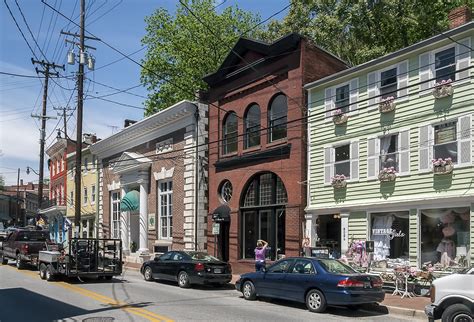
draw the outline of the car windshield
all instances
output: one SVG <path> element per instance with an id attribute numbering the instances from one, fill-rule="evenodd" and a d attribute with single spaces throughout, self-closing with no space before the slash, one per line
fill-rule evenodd
<path id="1" fill-rule="evenodd" d="M 351 274 L 358 273 L 350 267 L 336 260 L 324 259 L 320 259 L 319 262 L 322 267 L 329 273 L 336 274 Z"/>
<path id="2" fill-rule="evenodd" d="M 48 238 L 49 233 L 48 232 L 40 231 L 31 231 L 29 232 L 20 232 L 18 236 L 18 240 L 21 241 L 46 241 L 50 238 Z"/>
<path id="3" fill-rule="evenodd" d="M 218 261 L 220 260 L 206 253 L 202 252 L 189 252 L 187 253 L 191 258 L 192 260 L 209 261 Z"/>

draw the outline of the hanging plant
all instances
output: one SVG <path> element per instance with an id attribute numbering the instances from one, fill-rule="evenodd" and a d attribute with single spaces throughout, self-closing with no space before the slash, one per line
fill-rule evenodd
<path id="1" fill-rule="evenodd" d="M 381 170 L 378 176 L 379 181 L 382 182 L 388 182 L 395 181 L 397 172 L 394 167 L 388 167 L 390 168 L 385 168 Z"/>
<path id="2" fill-rule="evenodd" d="M 432 93 L 435 98 L 438 99 L 453 95 L 452 79 L 447 79 L 449 80 L 443 80 L 440 82 L 435 83 L 433 89 Z"/>
<path id="3" fill-rule="evenodd" d="M 340 175 L 336 174 L 335 176 L 331 178 L 331 184 L 334 188 L 339 189 L 346 187 L 347 184 L 346 177 L 345 175 Z"/>
<path id="4" fill-rule="evenodd" d="M 342 109 L 338 109 L 334 111 L 332 115 L 333 115 L 333 121 L 335 125 L 339 125 L 347 123 L 348 119 L 348 115 L 341 110 Z"/>
<path id="5" fill-rule="evenodd" d="M 381 100 L 379 104 L 379 112 L 382 113 L 388 113 L 394 111 L 396 106 L 395 97 L 391 96 L 390 96 Z"/>
<path id="6" fill-rule="evenodd" d="M 432 160 L 433 168 L 433 172 L 435 175 L 442 174 L 448 174 L 453 172 L 454 166 L 451 158 L 447 158 L 443 159 L 444 158 L 437 158 L 439 159 L 434 159 Z"/>

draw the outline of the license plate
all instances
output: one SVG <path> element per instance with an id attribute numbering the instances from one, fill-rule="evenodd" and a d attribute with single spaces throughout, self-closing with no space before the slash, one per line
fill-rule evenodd
<path id="1" fill-rule="evenodd" d="M 222 269 L 218 268 L 215 268 L 214 271 L 214 273 L 222 273 Z"/>

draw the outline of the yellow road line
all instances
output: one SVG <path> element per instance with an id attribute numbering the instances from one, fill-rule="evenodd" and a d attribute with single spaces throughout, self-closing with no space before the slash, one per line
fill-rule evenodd
<path id="1" fill-rule="evenodd" d="M 99 302 L 113 306 L 117 307 L 125 311 L 145 318 L 153 322 L 163 321 L 168 322 L 172 322 L 173 320 L 163 316 L 159 315 L 147 310 L 140 308 L 133 307 L 133 304 L 128 303 L 116 300 L 95 292 L 64 282 L 56 282 L 52 285 L 57 285 L 69 290 L 73 291 L 82 295 L 93 299 Z M 36 277 L 39 275 L 30 271 L 19 271 L 19 272 L 30 276 Z M 6 267 L 13 269 L 15 269 L 7 264 Z"/>

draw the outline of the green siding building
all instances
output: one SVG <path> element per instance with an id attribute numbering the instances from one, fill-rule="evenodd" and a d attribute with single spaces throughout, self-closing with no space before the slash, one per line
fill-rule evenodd
<path id="1" fill-rule="evenodd" d="M 373 260 L 421 267 L 429 262 L 443 268 L 464 266 L 474 262 L 474 139 L 474 96 L 472 51 L 474 23 L 469 23 L 380 58 L 335 74 L 304 86 L 308 92 L 308 204 L 306 210 L 306 233 L 313 246 L 327 246 L 334 252 L 345 254 L 354 240 L 373 240 L 375 245 Z"/>

